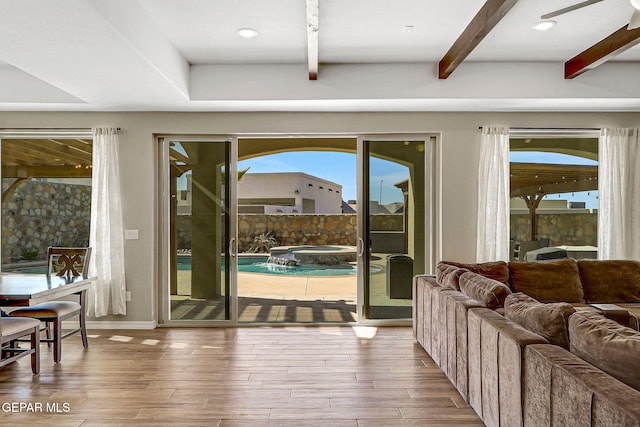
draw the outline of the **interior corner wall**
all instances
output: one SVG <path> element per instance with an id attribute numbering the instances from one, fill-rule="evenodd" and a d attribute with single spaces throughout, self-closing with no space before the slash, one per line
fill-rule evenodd
<path id="1" fill-rule="evenodd" d="M 88 128 L 100 126 L 120 127 L 121 177 L 123 181 L 123 204 L 125 229 L 139 229 L 139 240 L 125 240 L 127 288 L 132 294 L 132 300 L 127 302 L 127 316 L 109 316 L 98 319 L 107 321 L 152 322 L 156 320 L 159 283 L 158 249 L 161 242 L 158 222 L 159 214 L 158 149 L 154 135 L 161 134 L 283 134 L 325 133 L 340 134 L 408 133 L 440 133 L 438 145 L 440 175 L 438 179 L 441 193 L 437 198 L 441 203 L 437 217 L 442 219 L 437 225 L 436 246 L 442 248 L 437 258 L 474 262 L 476 245 L 477 163 L 479 156 L 479 126 L 537 127 L 546 128 L 569 127 L 640 127 L 640 113 L 383 113 L 182 113 L 130 112 L 98 113 L 76 112 L 0 112 L 0 128 Z"/>

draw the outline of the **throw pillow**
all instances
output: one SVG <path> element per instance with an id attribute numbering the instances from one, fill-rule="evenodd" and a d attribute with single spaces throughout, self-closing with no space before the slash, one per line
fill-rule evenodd
<path id="1" fill-rule="evenodd" d="M 522 292 L 541 302 L 555 302 L 584 303 L 584 295 L 576 261 L 570 258 L 564 259 L 531 262 L 511 262 L 508 266 L 513 292 Z"/>
<path id="2" fill-rule="evenodd" d="M 456 267 L 452 265 L 441 263 L 439 263 L 436 268 L 436 280 L 441 286 L 459 291 L 460 290 L 459 283 L 459 279 L 462 274 L 468 270 Z"/>
<path id="3" fill-rule="evenodd" d="M 569 303 L 542 303 L 527 295 L 522 293 L 515 293 L 507 296 L 504 306 L 505 310 L 505 315 L 508 319 L 533 332 L 544 337 L 551 343 L 562 347 L 569 350 L 568 319 L 576 311 Z"/>
<path id="4" fill-rule="evenodd" d="M 640 302 L 640 262 L 628 260 L 588 260 L 584 259 L 577 262 L 586 300 L 590 303 L 619 303 L 617 302 L 635 303 Z"/>
<path id="5" fill-rule="evenodd" d="M 470 271 L 495 280 L 508 285 L 509 274 L 506 262 L 502 261 L 479 263 L 463 263 L 448 261 L 443 261 L 440 263 L 446 264 L 465 269 Z"/>
<path id="6" fill-rule="evenodd" d="M 503 307 L 505 298 L 511 293 L 510 289 L 504 284 L 500 282 L 472 272 L 465 272 L 460 277 L 459 282 L 461 291 L 471 298 L 479 302 L 488 308 L 495 310 Z"/>

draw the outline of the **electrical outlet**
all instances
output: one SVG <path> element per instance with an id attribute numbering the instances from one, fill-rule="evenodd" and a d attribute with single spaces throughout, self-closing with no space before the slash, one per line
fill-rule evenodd
<path id="1" fill-rule="evenodd" d="M 128 302 L 132 301 L 131 300 L 131 291 L 126 291 L 125 296 L 125 300 Z"/>

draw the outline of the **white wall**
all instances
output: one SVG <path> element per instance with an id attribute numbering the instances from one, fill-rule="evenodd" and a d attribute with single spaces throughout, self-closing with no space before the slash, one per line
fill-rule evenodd
<path id="1" fill-rule="evenodd" d="M 302 208 L 302 199 L 310 199 L 315 200 L 315 212 L 308 213 L 341 213 L 341 200 L 342 186 L 333 182 L 303 173 L 293 172 L 289 173 L 248 173 L 243 176 L 238 183 L 238 199 L 266 199 L 291 198 L 296 200 L 296 206 Z"/>
<path id="2" fill-rule="evenodd" d="M 442 259 L 453 259 L 461 261 L 474 261 L 476 242 L 477 163 L 478 159 L 479 126 L 548 127 L 640 127 L 640 113 L 130 113 L 100 113 L 0 112 L 0 128 L 86 128 L 98 126 L 122 127 L 120 150 L 124 197 L 123 202 L 125 229 L 140 229 L 140 240 L 125 240 L 127 285 L 132 294 L 127 316 L 102 318 L 106 320 L 120 319 L 132 322 L 147 322 L 156 319 L 157 308 L 159 243 L 158 196 L 157 148 L 154 134 L 201 134 L 266 133 L 366 133 L 437 132 L 441 134 L 437 155 L 438 168 L 440 175 L 437 183 L 440 203 L 438 242 Z"/>

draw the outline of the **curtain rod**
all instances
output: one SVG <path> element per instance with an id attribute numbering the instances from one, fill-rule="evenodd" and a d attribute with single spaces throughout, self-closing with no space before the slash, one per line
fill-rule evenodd
<path id="1" fill-rule="evenodd" d="M 0 128 L 0 136 L 7 137 L 18 137 L 27 135 L 38 136 L 50 136 L 54 137 L 65 136 L 82 136 L 84 137 L 92 135 L 92 128 Z M 119 126 L 116 130 L 118 133 L 122 130 Z"/>
<path id="2" fill-rule="evenodd" d="M 566 127 L 568 128 L 560 127 L 551 128 L 531 127 L 509 127 L 510 130 L 521 131 L 538 131 L 542 132 L 551 131 L 600 131 L 602 128 L 572 128 Z M 481 130 L 484 126 L 479 126 L 478 129 Z"/>
<path id="3" fill-rule="evenodd" d="M 5 131 L 39 131 L 37 132 L 46 131 L 56 131 L 79 132 L 91 132 L 93 128 L 40 128 L 34 127 L 32 128 L 0 128 L 0 131 L 4 132 Z M 120 127 L 115 128 L 119 131 L 121 131 Z"/>

